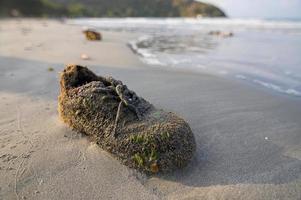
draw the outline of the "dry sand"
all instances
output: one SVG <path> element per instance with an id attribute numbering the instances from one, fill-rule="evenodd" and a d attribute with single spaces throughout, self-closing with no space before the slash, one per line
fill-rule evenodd
<path id="1" fill-rule="evenodd" d="M 56 21 L 23 19 L 21 20 L 0 20 L 0 199 L 156 199 L 295 199 L 301 199 L 301 101 L 265 91 L 236 82 L 204 74 L 194 74 L 189 72 L 166 70 L 145 66 L 126 46 L 126 42 L 136 36 L 122 33 L 114 33 L 104 32 L 104 42 L 86 42 L 79 27 L 66 25 Z M 63 69 L 65 63 L 74 63 L 87 65 L 100 74 L 113 76 L 124 81 L 131 88 L 157 106 L 180 114 L 189 122 L 197 140 L 197 153 L 192 163 L 186 168 L 167 175 L 156 177 L 147 177 L 124 166 L 98 147 L 86 137 L 72 131 L 59 121 L 57 114 L 58 72 Z M 91 60 L 81 60 L 80 55 L 86 53 Z M 48 71 L 49 66 L 55 71 Z"/>

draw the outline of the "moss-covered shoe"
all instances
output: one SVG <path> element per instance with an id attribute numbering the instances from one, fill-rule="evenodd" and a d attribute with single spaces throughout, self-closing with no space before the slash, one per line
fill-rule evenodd
<path id="1" fill-rule="evenodd" d="M 99 146 L 111 153 L 126 165 L 143 171 L 153 173 L 170 171 L 174 169 L 184 167 L 191 159 L 195 150 L 195 140 L 192 132 L 189 126 L 183 119 L 172 113 L 157 109 L 143 98 L 139 97 L 125 85 L 121 82 L 110 77 L 104 77 L 98 76 L 85 67 L 74 65 L 68 65 L 61 74 L 60 81 L 61 89 L 59 99 L 59 111 L 61 119 L 71 127 L 94 138 Z"/>

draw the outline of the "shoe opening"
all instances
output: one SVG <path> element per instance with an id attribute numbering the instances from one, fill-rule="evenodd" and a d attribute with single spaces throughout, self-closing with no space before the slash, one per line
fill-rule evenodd
<path id="1" fill-rule="evenodd" d="M 68 65 L 67 67 L 62 74 L 62 86 L 68 89 L 79 87 L 93 81 L 98 81 L 99 79 L 97 75 L 96 75 L 91 71 L 87 68 L 82 66 L 76 65 Z"/>

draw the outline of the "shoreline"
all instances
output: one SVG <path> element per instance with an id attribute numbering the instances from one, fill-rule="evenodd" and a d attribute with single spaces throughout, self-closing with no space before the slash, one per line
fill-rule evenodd
<path id="1" fill-rule="evenodd" d="M 20 23 L 13 20 L 0 20 L 0 40 L 3 45 L 0 49 L 0 104 L 0 145 L 0 199 L 15 199 L 25 197 L 29 199 L 183 199 L 191 198 L 218 199 L 301 199 L 301 102 L 290 98 L 285 95 L 272 94 L 261 89 L 211 75 L 146 66 L 126 45 L 126 42 L 135 36 L 122 33 L 104 32 L 104 40 L 100 42 L 86 42 L 80 27 L 47 20 L 43 21 L 22 19 Z M 127 168 L 80 134 L 75 133 L 57 119 L 58 74 L 63 68 L 65 63 L 84 64 L 100 75 L 111 75 L 127 84 L 129 88 L 158 107 L 175 112 L 185 118 L 189 123 L 195 135 L 197 143 L 197 152 L 193 161 L 187 168 L 169 174 L 152 177 L 147 177 Z M 81 53 L 87 53 L 92 60 L 80 60 Z M 54 71 L 47 71 L 50 66 Z"/>
<path id="2" fill-rule="evenodd" d="M 299 71 L 295 66 L 300 60 L 294 57 L 294 52 L 298 52 L 298 48 L 293 41 L 299 41 L 295 35 L 289 32 L 300 33 L 300 24 L 283 24 L 279 22 L 271 24 L 267 21 L 257 22 L 255 27 L 250 21 L 244 20 L 240 22 L 248 31 L 244 31 L 239 28 L 236 20 L 231 18 L 230 22 L 222 21 L 220 22 L 226 26 L 216 25 L 214 19 L 210 19 L 205 23 L 201 20 L 191 19 L 190 24 L 185 19 L 177 19 L 170 21 L 164 18 L 156 20 L 152 19 L 106 19 L 98 18 L 92 19 L 86 18 L 84 19 L 71 19 L 67 21 L 70 24 L 76 24 L 81 26 L 85 26 L 89 25 L 99 30 L 107 30 L 119 32 L 125 32 L 138 34 L 135 40 L 128 41 L 128 45 L 133 51 L 137 53 L 142 61 L 150 66 L 155 65 L 164 67 L 183 68 L 186 70 L 218 76 L 225 76 L 225 78 L 239 79 L 257 86 L 261 87 L 291 96 L 301 97 Z M 215 29 L 218 30 L 226 30 L 236 32 L 235 37 L 225 38 L 208 36 L 208 32 Z M 272 33 L 272 36 L 268 42 L 264 42 L 262 48 L 256 41 L 263 41 L 269 38 Z M 285 43 L 287 51 L 292 53 L 286 54 L 281 52 L 282 46 Z M 187 30 L 180 28 L 187 26 Z M 250 45 L 250 47 L 244 49 L 243 47 Z M 177 49 L 182 47 L 182 52 Z M 204 24 L 211 25 L 209 28 Z M 262 26 L 262 30 L 258 26 Z M 294 59 L 296 64 L 293 64 Z M 249 43 L 250 40 L 254 42 Z"/>

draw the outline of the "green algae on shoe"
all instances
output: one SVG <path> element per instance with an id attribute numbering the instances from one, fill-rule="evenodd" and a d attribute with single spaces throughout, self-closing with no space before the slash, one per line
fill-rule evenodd
<path id="1" fill-rule="evenodd" d="M 138 169 L 147 173 L 167 172 L 179 168 L 186 166 L 191 159 L 195 151 L 196 146 L 193 134 L 188 124 L 184 120 L 173 113 L 157 109 L 143 98 L 137 96 L 136 93 L 128 89 L 122 82 L 111 77 L 102 77 L 96 75 L 86 67 L 75 65 L 68 65 L 61 74 L 60 80 L 59 113 L 62 120 L 75 130 L 83 133 L 94 138 L 99 146 L 112 154 L 124 164 L 130 167 Z"/>

